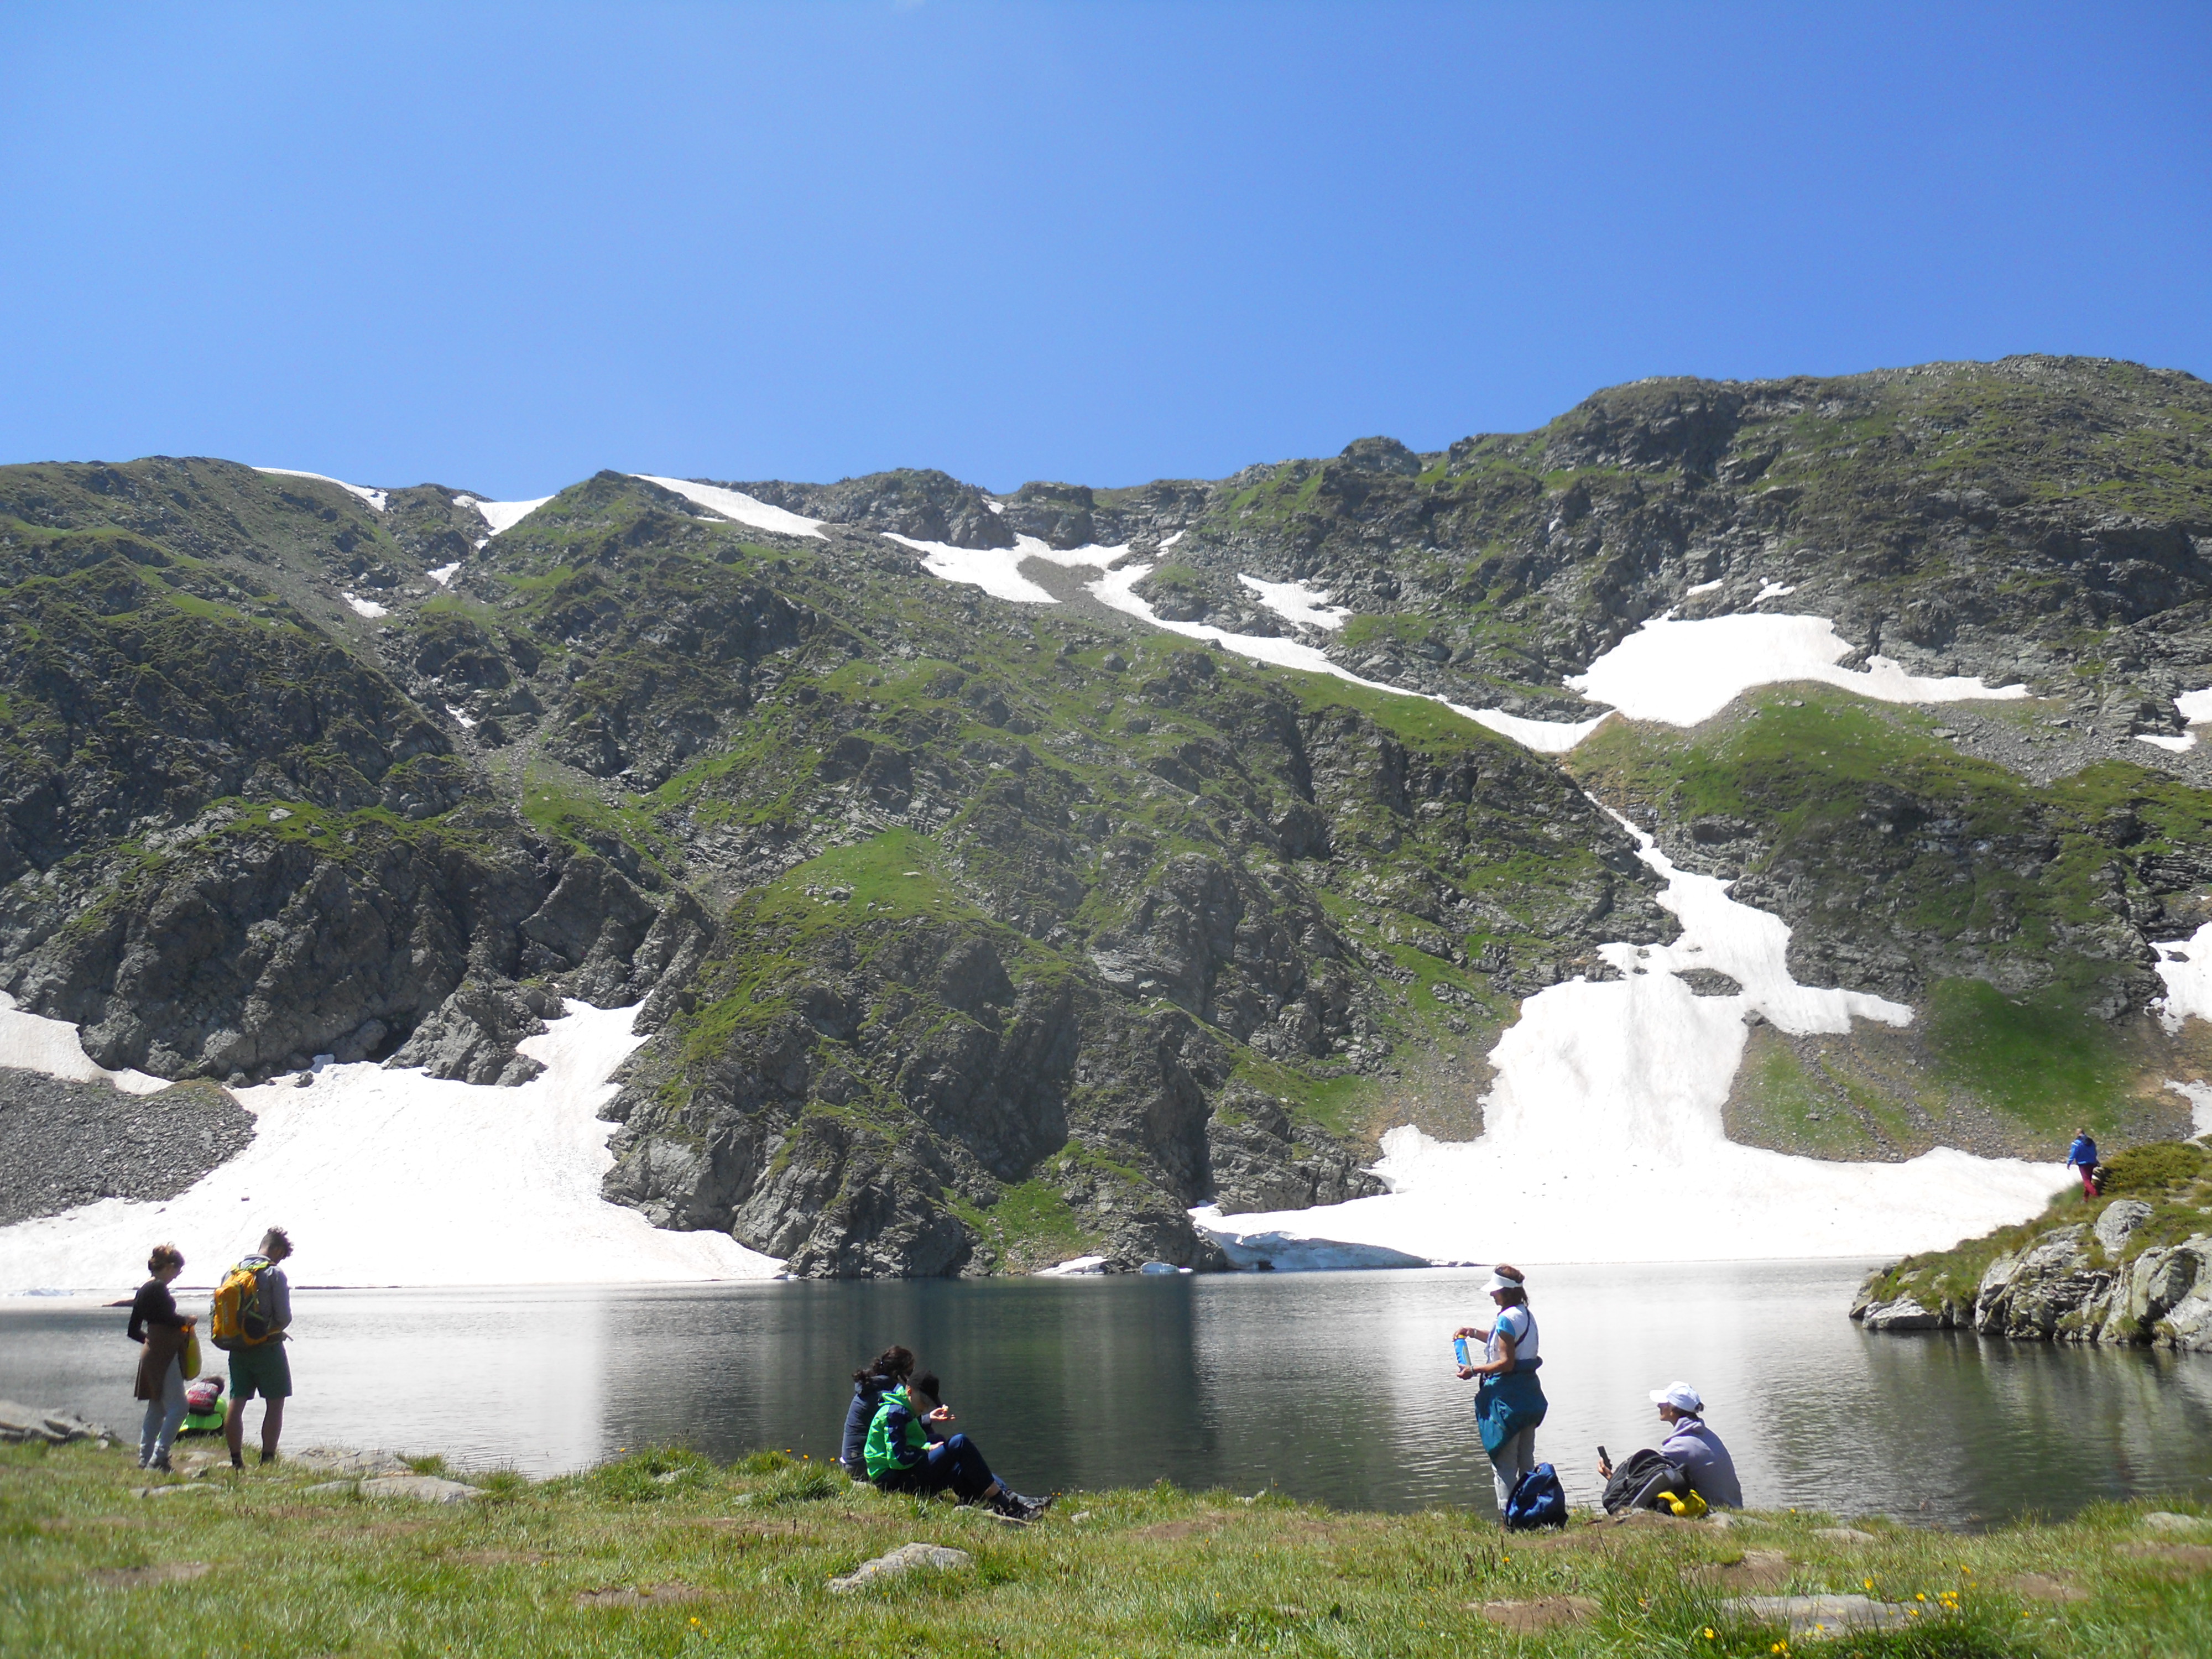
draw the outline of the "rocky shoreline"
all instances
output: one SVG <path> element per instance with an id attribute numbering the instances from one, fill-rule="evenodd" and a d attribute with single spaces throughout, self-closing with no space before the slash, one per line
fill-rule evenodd
<path id="1" fill-rule="evenodd" d="M 2021 1340 L 2161 1347 L 2185 1352 L 2212 1352 L 2212 1218 L 2203 1187 L 2191 1185 L 2208 1162 L 2197 1143 L 2165 1143 L 2121 1155 L 2113 1161 L 2122 1174 L 2091 1206 L 2069 1194 L 2053 1202 L 2054 1212 L 2072 1206 L 2092 1210 L 2087 1218 L 2051 1226 L 2051 1215 L 1936 1255 L 1907 1259 L 1870 1274 L 1854 1299 L 1850 1316 L 1874 1332 L 1959 1330 Z M 2153 1177 L 2126 1182 L 2130 1161 Z M 2124 1195 L 2112 1188 L 2130 1184 L 2141 1195 Z"/>

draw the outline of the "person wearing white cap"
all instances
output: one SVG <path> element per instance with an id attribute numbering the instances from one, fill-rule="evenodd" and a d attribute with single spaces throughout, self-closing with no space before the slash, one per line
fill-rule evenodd
<path id="1" fill-rule="evenodd" d="M 1705 1405 L 1698 1390 L 1687 1382 L 1678 1381 L 1649 1393 L 1668 1433 L 1659 1449 L 1662 1457 L 1682 1469 L 1690 1486 L 1711 1507 L 1741 1508 L 1743 1500 L 1740 1482 L 1728 1448 L 1703 1420 Z M 1609 1462 L 1601 1456 L 1599 1466 L 1600 1477 L 1609 1479 L 1613 1472 Z"/>
<path id="2" fill-rule="evenodd" d="M 1492 1464 L 1498 1504 L 1502 1517 L 1516 1484 L 1534 1468 L 1534 1432 L 1547 1413 L 1547 1401 L 1534 1374 L 1540 1366 L 1540 1333 L 1527 1301 L 1524 1277 L 1516 1268 L 1501 1263 L 1484 1288 L 1500 1311 L 1491 1328 L 1463 1327 L 1454 1336 L 1486 1341 L 1485 1361 L 1457 1370 L 1461 1380 L 1480 1378 L 1474 1407 L 1482 1444 Z"/>

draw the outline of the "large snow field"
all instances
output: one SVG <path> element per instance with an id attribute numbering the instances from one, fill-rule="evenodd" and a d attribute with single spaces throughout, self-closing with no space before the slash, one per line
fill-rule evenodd
<path id="1" fill-rule="evenodd" d="M 615 1091 L 611 1073 L 645 1038 L 632 1030 L 635 1009 L 599 1010 L 571 1000 L 566 1015 L 520 1048 L 548 1068 L 536 1079 L 515 1088 L 471 1085 L 367 1063 L 325 1066 L 306 1089 L 284 1079 L 233 1092 L 258 1121 L 251 1145 L 181 1194 L 162 1202 L 112 1199 L 0 1230 L 0 1291 L 125 1289 L 141 1280 L 149 1248 L 169 1240 L 184 1250 L 197 1284 L 254 1246 L 267 1225 L 285 1224 L 295 1241 L 295 1283 L 349 1286 L 682 1281 L 773 1277 L 781 1265 L 716 1232 L 668 1232 L 599 1196 L 611 1126 L 594 1115 Z M 10 1011 L 0 1019 L 0 1061 L 82 1078 L 88 1066 L 72 1026 Z"/>
<path id="2" fill-rule="evenodd" d="M 318 473 L 299 470 L 257 466 L 254 470 L 267 475 L 300 477 L 331 483 L 359 498 L 374 510 L 382 512 L 386 507 L 389 492 L 384 489 L 362 486 Z"/>
<path id="3" fill-rule="evenodd" d="M 1872 656 L 1865 671 L 1850 671 L 1835 665 L 1852 649 L 1827 619 L 1813 616 L 1749 613 L 1686 621 L 1666 617 L 1650 621 L 1593 662 L 1588 672 L 1565 683 L 1594 702 L 1610 704 L 1629 718 L 1691 727 L 1715 715 L 1741 693 L 1765 684 L 1808 680 L 1834 685 L 1875 700 L 1892 702 L 1944 702 L 1975 699 L 2012 700 L 2028 696 L 2024 685 L 1990 689 L 1974 677 L 1918 678 L 1882 656 Z"/>
<path id="4" fill-rule="evenodd" d="M 1787 924 L 1729 897 L 1726 883 L 1677 869 L 1634 827 L 1644 860 L 1668 879 L 1659 900 L 1683 925 L 1673 945 L 1606 945 L 1601 953 L 1622 977 L 1599 983 L 1579 978 L 1531 996 L 1490 1056 L 1498 1080 L 1485 1103 L 1485 1133 L 1471 1143 L 1441 1143 L 1407 1126 L 1385 1133 L 1380 1173 L 1391 1193 L 1328 1207 L 1224 1218 L 1209 1207 L 1193 1218 L 1240 1261 L 1264 1255 L 1282 1267 L 1350 1265 L 1382 1249 L 1434 1261 L 1646 1261 L 1882 1255 L 1939 1247 L 2039 1212 L 2067 1178 L 2063 1167 L 1936 1149 L 1904 1164 L 1837 1164 L 1745 1147 L 1725 1138 L 1722 1113 L 1748 1036 L 1744 1016 L 1753 1011 L 1790 1035 L 1848 1031 L 1855 1017 L 1903 1026 L 1912 1011 L 1875 996 L 1799 985 L 1787 969 Z M 1731 975 L 1743 988 L 1735 995 L 1699 997 L 1677 975 L 1701 966 Z"/>
<path id="5" fill-rule="evenodd" d="M 742 492 L 677 478 L 651 475 L 634 475 L 682 495 L 723 518 L 758 529 L 794 536 L 822 538 L 820 526 L 823 522 L 762 501 Z"/>

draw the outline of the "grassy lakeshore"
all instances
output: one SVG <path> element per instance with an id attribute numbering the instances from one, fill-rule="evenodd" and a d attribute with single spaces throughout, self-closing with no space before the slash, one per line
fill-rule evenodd
<path id="1" fill-rule="evenodd" d="M 1475 1510 L 1394 1516 L 1338 1512 L 1275 1497 L 1153 1489 L 1067 1495 L 1042 1522 L 1019 1529 L 969 1510 L 856 1489 L 834 1471 L 766 1453 L 724 1467 L 688 1452 L 652 1449 L 563 1479 L 477 1476 L 483 1497 L 449 1506 L 305 1489 L 331 1477 L 301 1469 L 210 1474 L 193 1492 L 147 1498 L 127 1453 L 84 1445 L 0 1448 L 0 1654 L 193 1656 L 942 1653 L 1156 1654 L 1243 1650 L 1432 1659 L 1439 1654 L 2089 1656 L 2212 1653 L 2212 1524 L 2146 1523 L 2150 1504 L 2096 1507 L 2074 1521 L 1960 1535 L 1863 1521 L 1841 1535 L 1829 1516 L 1745 1513 L 1725 1527 L 1654 1517 L 1510 1537 Z M 1887 1635 L 1802 1639 L 1729 1611 L 1741 1595 L 1867 1591 L 1916 1610 L 1907 1628 Z M 825 1582 L 912 1540 L 966 1550 L 974 1565 L 835 1595 Z"/>

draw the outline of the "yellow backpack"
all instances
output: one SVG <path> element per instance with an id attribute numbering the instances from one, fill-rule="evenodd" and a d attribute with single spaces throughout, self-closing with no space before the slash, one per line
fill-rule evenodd
<path id="1" fill-rule="evenodd" d="M 272 1334 L 261 1305 L 260 1273 L 270 1265 L 264 1258 L 251 1257 L 229 1269 L 214 1292 L 210 1321 L 210 1339 L 217 1348 L 229 1351 L 265 1344 Z"/>

